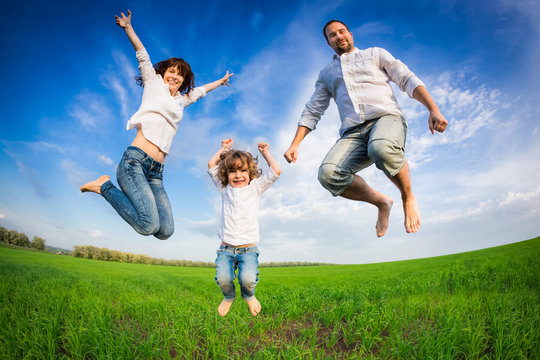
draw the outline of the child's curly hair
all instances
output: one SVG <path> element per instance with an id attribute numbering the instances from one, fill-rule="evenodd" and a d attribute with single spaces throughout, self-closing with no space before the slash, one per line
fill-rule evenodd
<path id="1" fill-rule="evenodd" d="M 228 182 L 228 172 L 247 167 L 249 174 L 250 181 L 258 177 L 262 174 L 262 170 L 258 168 L 258 159 L 248 152 L 234 149 L 228 151 L 221 154 L 218 170 L 218 178 L 221 182 L 223 186 L 227 186 Z"/>

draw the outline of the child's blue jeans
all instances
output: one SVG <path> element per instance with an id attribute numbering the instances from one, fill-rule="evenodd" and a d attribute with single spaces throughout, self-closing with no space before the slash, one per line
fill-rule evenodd
<path id="1" fill-rule="evenodd" d="M 258 283 L 258 261 L 259 251 L 256 246 L 246 247 L 241 248 L 228 246 L 222 244 L 217 251 L 217 257 L 215 262 L 216 266 L 216 275 L 215 280 L 222 292 L 226 301 L 234 301 L 236 295 L 234 282 L 236 269 L 238 269 L 238 281 L 240 286 L 242 299 L 249 301 L 254 298 L 256 284 Z"/>
<path id="2" fill-rule="evenodd" d="M 159 239 L 164 240 L 170 237 L 174 231 L 174 223 L 171 206 L 163 185 L 162 177 L 163 171 L 163 164 L 150 157 L 142 150 L 136 147 L 129 146 L 124 153 L 117 169 L 117 179 L 120 189 L 116 188 L 109 180 L 101 186 L 100 193 L 113 207 L 123 219 L 135 229 L 140 235 L 153 235 Z"/>

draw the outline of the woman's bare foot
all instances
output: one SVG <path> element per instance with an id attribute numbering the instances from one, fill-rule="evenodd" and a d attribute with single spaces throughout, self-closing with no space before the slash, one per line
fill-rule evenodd
<path id="1" fill-rule="evenodd" d="M 391 197 L 381 194 L 384 198 L 383 202 L 378 208 L 378 217 L 376 227 L 377 236 L 380 237 L 384 236 L 389 225 L 389 215 L 393 204 L 393 200 Z"/>
<path id="2" fill-rule="evenodd" d="M 407 233 L 413 233 L 417 232 L 420 226 L 420 215 L 416 200 L 414 196 L 410 196 L 407 201 L 403 200 L 403 205 L 405 218 L 404 225 L 406 229 Z"/>
<path id="3" fill-rule="evenodd" d="M 98 179 L 91 182 L 87 183 L 82 186 L 81 185 L 80 191 L 84 193 L 85 192 L 93 192 L 99 194 L 100 194 L 100 189 L 102 185 L 106 182 L 110 180 L 110 178 L 108 175 L 104 175 L 99 178 Z"/>
<path id="4" fill-rule="evenodd" d="M 229 311 L 233 303 L 233 301 L 227 301 L 225 298 L 221 303 L 218 308 L 218 312 L 220 316 L 224 317 Z"/>
<path id="5" fill-rule="evenodd" d="M 247 302 L 249 309 L 251 312 L 253 316 L 257 316 L 257 315 L 261 310 L 261 305 L 259 301 L 254 297 L 253 298 L 253 299 Z"/>

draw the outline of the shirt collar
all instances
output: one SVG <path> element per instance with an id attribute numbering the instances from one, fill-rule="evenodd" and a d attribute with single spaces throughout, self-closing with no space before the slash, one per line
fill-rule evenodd
<path id="1" fill-rule="evenodd" d="M 334 54 L 333 58 L 334 60 L 342 58 L 341 57 L 341 55 Z M 353 51 L 350 54 L 356 53 L 360 51 L 359 49 L 355 47 Z M 342 55 L 344 55 L 343 53 Z"/>

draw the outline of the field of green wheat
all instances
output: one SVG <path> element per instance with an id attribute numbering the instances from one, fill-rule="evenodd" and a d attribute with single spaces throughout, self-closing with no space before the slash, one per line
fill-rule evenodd
<path id="1" fill-rule="evenodd" d="M 223 297 L 214 281 L 214 269 L 114 263 L 0 247 L 0 359 L 540 359 L 540 238 L 479 251 L 426 259 L 365 265 L 262 268 L 256 294 L 263 307 L 261 314 L 253 318 L 239 295 L 227 317 L 220 317 L 216 310 Z"/>

